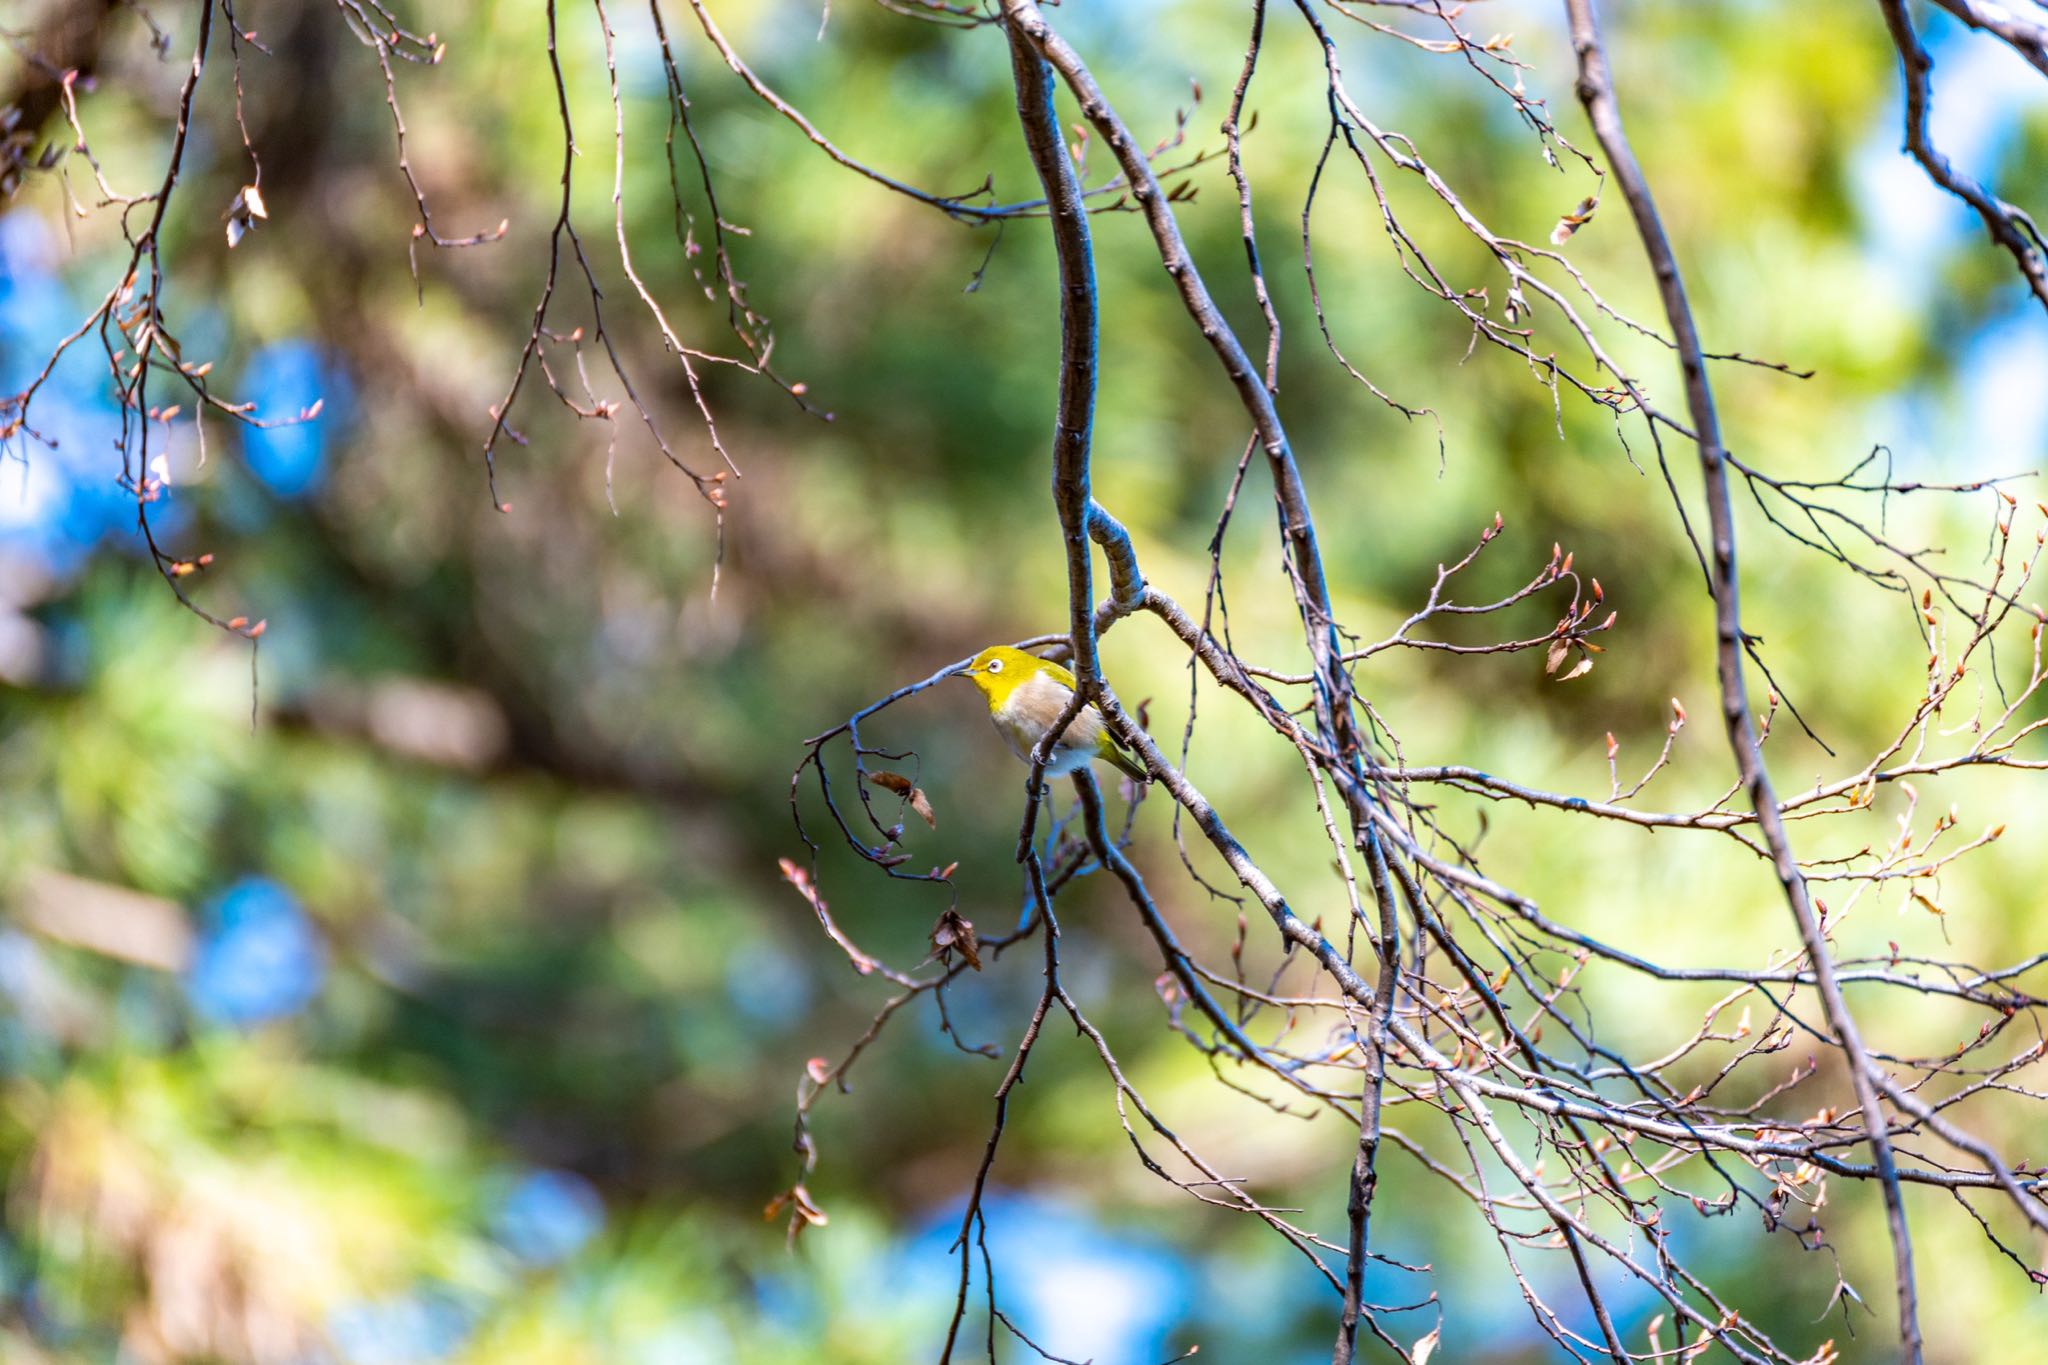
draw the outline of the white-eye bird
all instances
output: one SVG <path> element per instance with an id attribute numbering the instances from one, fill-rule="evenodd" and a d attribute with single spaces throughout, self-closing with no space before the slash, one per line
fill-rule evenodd
<path id="1" fill-rule="evenodd" d="M 1036 745 L 1071 703 L 1076 685 L 1075 675 L 1061 665 L 1010 646 L 997 645 L 981 650 L 960 672 L 978 687 L 987 701 L 993 724 L 1019 758 L 1029 762 Z M 1142 763 L 1114 740 L 1099 709 L 1091 702 L 1074 717 L 1052 749 L 1045 771 L 1050 775 L 1068 774 L 1099 758 L 1140 783 L 1151 780 Z"/>

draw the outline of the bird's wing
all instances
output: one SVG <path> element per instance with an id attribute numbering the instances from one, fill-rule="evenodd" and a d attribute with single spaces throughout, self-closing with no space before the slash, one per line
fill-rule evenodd
<path id="1" fill-rule="evenodd" d="M 1150 781 L 1150 773 L 1139 758 L 1121 745 L 1105 726 L 1099 736 L 1097 744 L 1098 756 L 1137 782 L 1145 783 Z"/>
<path id="2" fill-rule="evenodd" d="M 1071 670 L 1053 661 L 1041 659 L 1042 671 L 1067 688 L 1070 692 L 1077 689 L 1077 679 Z"/>

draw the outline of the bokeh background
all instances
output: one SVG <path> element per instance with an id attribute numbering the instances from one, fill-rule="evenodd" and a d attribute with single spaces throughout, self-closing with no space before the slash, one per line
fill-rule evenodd
<path id="1" fill-rule="evenodd" d="M 213 610 L 268 620 L 258 660 L 179 609 L 138 552 L 101 362 L 81 347 L 37 404 L 58 449 L 9 445 L 0 471 L 0 1356 L 27 1361 L 893 1362 L 934 1357 L 954 1274 L 946 1247 L 986 1132 L 999 1064 L 957 1051 L 923 1002 L 815 1113 L 823 1226 L 790 1249 L 762 1206 L 798 1172 L 788 1135 L 805 1060 L 842 1053 L 878 1004 L 776 869 L 798 853 L 787 778 L 807 734 L 984 643 L 1059 628 L 1065 583 L 1045 464 L 1057 349 L 1052 264 L 1040 223 L 976 232 L 836 169 L 736 83 L 677 5 L 667 15 L 745 279 L 825 423 L 765 382 L 714 366 L 707 388 L 739 467 L 716 598 L 709 510 L 635 429 L 581 424 L 529 389 L 492 509 L 478 454 L 541 284 L 562 156 L 539 5 L 419 3 L 408 17 L 449 45 L 438 68 L 399 70 L 413 162 L 445 232 L 512 226 L 502 244 L 406 261 L 411 214 L 374 58 L 325 7 L 248 3 L 245 86 L 270 217 L 230 254 L 221 221 L 247 169 L 221 87 L 204 102 L 165 244 L 183 350 L 269 414 L 323 402 L 318 421 L 270 433 L 178 427 L 159 533 L 216 561 L 193 590 Z M 1561 686 L 1532 657 L 1377 660 L 1360 681 L 1418 761 L 1464 761 L 1558 789 L 1605 793 L 1604 731 L 1637 769 L 1656 751 L 1675 695 L 1711 718 L 1710 620 L 1662 482 L 1632 466 L 1609 421 L 1486 350 L 1400 274 L 1355 170 L 1336 172 L 1315 209 L 1318 271 L 1335 332 L 1354 364 L 1444 424 L 1404 420 L 1352 384 L 1321 346 L 1299 268 L 1301 203 L 1326 120 L 1315 46 L 1276 6 L 1244 150 L 1286 340 L 1280 384 L 1345 614 L 1369 633 L 1391 629 L 1498 510 L 1509 528 L 1474 572 L 1469 598 L 1529 577 L 1561 541 L 1622 611 L 1596 670 Z M 2038 470 L 2048 429 L 2048 331 L 2000 253 L 1899 154 L 1900 80 L 1874 6 L 1634 1 L 1608 15 L 1622 101 L 1688 269 L 1710 346 L 1793 362 L 1814 378 L 1725 368 L 1721 404 L 1737 450 L 1779 472 L 1836 472 L 1882 441 L 1903 478 Z M 1136 1165 L 1089 1049 L 1062 1035 L 1041 1049 L 1009 1123 L 990 1223 L 1005 1303 L 1048 1350 L 1101 1363 L 1324 1358 L 1336 1304 L 1269 1233 L 1191 1202 Z M 925 185 L 1032 196 L 998 33 L 952 33 L 862 5 L 729 0 L 714 7 L 742 53 L 852 153 Z M 1095 485 L 1170 591 L 1199 599 L 1211 529 L 1244 434 L 1133 217 L 1096 219 L 1106 327 Z M 1762 866 L 1706 840 L 1625 837 L 1542 813 L 1492 812 L 1489 867 L 1589 932 L 1675 961 L 1760 963 L 1788 934 Z M 1352 1143 L 1234 1095 L 1165 1023 L 1140 930 L 1084 885 L 1065 912 L 1069 976 L 1139 1084 L 1197 1148 L 1335 1230 Z M 1841 754 L 1867 752 L 1912 706 L 1922 663 L 1908 609 L 1745 516 L 1750 615 L 1783 685 Z M 1547 165 L 1507 105 L 1449 58 L 1339 25 L 1353 88 L 1501 229 L 1536 240 L 1592 186 Z M 1882 1359 L 1892 1318 L 1881 1223 L 1857 1193 L 1835 1191 L 1830 1252 L 1806 1253 L 1740 1215 L 1680 1233 L 1738 1304 L 1795 1348 Z M 958 863 L 962 911 L 987 928 L 1015 917 L 1020 776 L 962 685 L 892 712 L 874 737 L 918 748 L 938 826 L 907 836 L 917 858 Z M 1056 13 L 1138 131 L 1210 149 L 1246 36 L 1244 5 L 1079 2 Z M 2035 781 L 1942 784 L 1968 824 L 2009 821 L 2015 833 L 1946 880 L 1944 920 L 1878 898 L 1842 936 L 2002 963 L 2038 947 L 2048 805 Z M 15 391 L 106 288 L 125 256 L 111 216 L 75 217 L 47 175 L 0 207 L 0 390 Z M 1548 1358 L 1483 1226 L 1403 1160 L 1390 1160 L 1375 1245 L 1437 1271 L 1447 1359 Z M 2048 86 L 2015 57 L 1932 17 L 1938 144 L 2021 200 L 2048 180 Z M 679 377 L 622 286 L 610 237 L 610 113 L 596 23 L 572 5 L 560 35 L 582 146 L 576 204 L 630 362 L 688 458 L 710 462 Z M 1285 885 L 1333 887 L 1293 754 L 1214 703 L 1198 730 L 1192 772 Z M 617 12 L 628 125 L 627 211 L 640 270 L 694 345 L 726 346 L 670 223 L 662 76 L 644 12 Z M 1948 1200 L 1914 1196 L 1937 1357 L 1984 1360 L 2048 1329 L 2040 1298 Z M 190 7 L 157 6 L 172 57 L 122 26 L 80 111 L 117 188 L 155 185 L 192 30 Z M 1299 660 L 1258 473 L 1226 550 L 1239 646 L 1276 667 Z M 901 966 L 917 962 L 940 899 L 826 854 L 820 882 L 849 932 Z M 1211 161 L 1182 220 L 1228 314 L 1256 337 L 1229 181 Z M 1509 33 L 1568 137 L 1579 131 L 1558 5 L 1473 5 L 1466 26 Z M 1189 682 L 1173 644 L 1141 621 L 1106 638 L 1111 679 L 1177 735 Z M 1135 851 L 1191 942 L 1226 946 L 1234 915 L 1179 874 L 1166 808 L 1140 810 Z M 1631 1046 L 1690 1035 L 1708 998 L 1595 975 L 1588 987 Z M 951 993 L 962 1034 L 1009 1048 L 1036 989 L 1036 965 L 1013 959 Z M 1568 249 L 1624 310 L 1655 313 L 1638 246 L 1611 202 Z M 1690 727 L 1656 804 L 1708 801 L 1728 780 L 1716 727 Z M 1991 505 L 1895 503 L 1893 527 L 1981 553 Z M 1411 183 L 1395 195 L 1455 278 L 1500 285 Z M 1782 732 L 1772 750 L 1785 787 L 1851 767 Z M 1946 1015 L 1903 1011 L 1872 1023 L 1880 1043 L 1941 1034 Z M 1828 1311 L 1834 1255 L 1876 1311 Z M 1884 837 L 1902 799 L 1889 791 L 1845 845 Z M 1376 1298 L 1420 1298 L 1417 1281 L 1375 1271 Z M 1536 1258 L 1540 1285 L 1569 1302 L 1569 1268 Z M 1556 605 L 1538 601 L 1506 629 L 1547 631 Z M 1668 394 L 1658 353 L 1614 338 Z M 1633 1340 L 1653 1306 L 1621 1296 Z M 1984 1124 L 2024 1155 L 2025 1128 Z"/>

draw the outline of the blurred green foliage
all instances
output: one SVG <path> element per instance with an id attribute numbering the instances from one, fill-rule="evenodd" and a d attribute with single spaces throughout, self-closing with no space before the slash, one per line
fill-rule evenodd
<path id="1" fill-rule="evenodd" d="M 0 605 L 35 644 L 0 696 L 1 1160 L 10 1181 L 0 1251 L 0 1354 L 25 1360 L 896 1361 L 929 1357 L 951 1299 L 945 1231 L 984 1142 L 997 1066 L 954 1049 L 923 1002 L 816 1114 L 824 1226 L 789 1251 L 761 1208 L 793 1178 L 792 1101 L 806 1058 L 843 1053 L 882 998 L 829 944 L 775 862 L 798 851 L 786 774 L 809 733 L 986 642 L 1058 628 L 1065 585 L 1045 460 L 1057 345 L 1051 255 L 1039 221 L 973 231 L 833 167 L 730 77 L 680 6 L 665 10 L 752 303 L 776 319 L 777 363 L 832 420 L 727 366 L 704 374 L 737 464 L 717 597 L 710 512 L 635 426 L 577 421 L 530 382 L 498 455 L 499 515 L 476 457 L 538 298 L 562 157 L 539 5 L 416 5 L 447 60 L 397 73 L 413 164 L 445 233 L 512 224 L 504 243 L 406 260 L 411 214 L 373 56 L 323 7 L 262 6 L 242 74 L 271 217 L 230 255 L 220 219 L 246 172 L 225 86 L 209 86 L 168 235 L 171 316 L 231 385 L 267 346 L 311 342 L 353 391 L 327 423 L 319 491 L 289 499 L 251 477 L 227 427 L 174 454 L 178 545 L 217 557 L 194 591 L 213 610 L 269 620 L 257 664 L 174 605 L 121 530 L 61 568 L 0 541 Z M 1598 669 L 1560 686 L 1530 657 L 1385 656 L 1363 682 L 1416 760 L 1465 762 L 1563 790 L 1605 792 L 1605 731 L 1637 771 L 1656 753 L 1674 695 L 1711 714 L 1710 614 L 1649 449 L 1500 353 L 1465 354 L 1463 324 L 1402 277 L 1355 167 L 1333 167 L 1313 210 L 1317 275 L 1337 343 L 1390 394 L 1442 417 L 1407 420 L 1357 388 L 1321 345 L 1300 267 L 1302 201 L 1327 124 L 1315 46 L 1275 5 L 1245 146 L 1268 275 L 1286 328 L 1279 385 L 1347 619 L 1390 630 L 1499 511 L 1509 530 L 1460 587 L 1468 601 L 1518 585 L 1562 542 L 1622 612 Z M 1803 7 L 1639 5 L 1615 16 L 1618 83 L 1715 347 L 1793 362 L 1815 378 L 1724 366 L 1720 398 L 1739 452 L 1783 474 L 1836 473 L 1882 439 L 1927 479 L 2038 467 L 2040 430 L 1984 433 L 1967 358 L 2021 303 L 2008 266 L 1925 188 L 1892 177 L 1898 82 L 1874 11 L 1832 0 Z M 1064 1036 L 1035 1059 L 997 1169 L 1005 1188 L 1052 1198 L 1118 1247 L 1171 1248 L 1189 1299 L 1158 1345 L 1231 1362 L 1326 1355 L 1334 1303 L 1280 1244 L 1175 1194 L 1132 1161 L 1095 1059 Z M 874 6 L 762 3 L 715 5 L 740 51 L 852 154 L 922 185 L 1030 197 L 1000 37 L 905 21 Z M 1132 527 L 1152 578 L 1195 601 L 1244 425 L 1132 216 L 1095 219 L 1105 323 L 1095 490 Z M 1491 810 L 1491 868 L 1585 930 L 1677 960 L 1763 956 L 1788 937 L 1762 865 L 1712 843 Z M 1143 935 L 1085 885 L 1066 914 L 1069 974 L 1135 1080 L 1198 1148 L 1336 1227 L 1350 1144 L 1229 1092 L 1163 1023 Z M 1913 704 L 1921 666 L 1908 608 L 1785 541 L 1746 511 L 1751 620 L 1786 691 L 1840 753 L 1866 752 Z M 1583 169 L 1561 172 L 1461 61 L 1343 28 L 1348 72 L 1489 222 L 1536 241 L 1592 187 Z M 318 993 L 304 1010 L 238 1025 L 196 1010 L 186 973 L 52 934 L 44 909 L 64 899 L 178 925 L 203 950 L 225 888 L 253 875 L 284 889 L 316 931 Z M 960 908 L 988 932 L 1016 916 L 1018 773 L 961 687 L 889 714 L 871 739 L 918 749 L 938 828 L 906 836 L 919 865 L 959 861 Z M 1067 5 L 1058 16 L 1143 136 L 1165 136 L 1200 82 L 1186 149 L 1208 149 L 1245 42 L 1241 5 Z M 1796 1346 L 1880 1359 L 1891 1323 L 1878 1212 L 1842 1191 L 1832 1250 L 1877 1310 L 1825 1316 L 1834 1262 L 1743 1225 L 1687 1231 L 1737 1301 Z M 580 147 L 573 204 L 631 369 L 689 461 L 713 464 L 677 371 L 616 268 L 603 50 L 591 15 L 569 6 L 560 33 Z M 1391 1257 L 1436 1266 L 1453 1360 L 1541 1358 L 1484 1228 L 1395 1164 L 1374 1235 Z M 672 230 L 661 79 L 644 13 L 619 10 L 628 218 L 638 267 L 693 346 L 732 349 Z M 1284 883 L 1315 879 L 1328 859 L 1292 754 L 1206 691 L 1191 771 Z M 1954 873 L 1945 921 L 1885 904 L 1842 932 L 1850 948 L 1900 942 L 1997 963 L 2028 953 L 2048 845 L 2030 834 Z M 2041 1329 L 2040 1302 L 1945 1199 L 1913 1197 L 1946 1360 Z M 125 25 L 80 111 L 117 187 L 155 183 L 193 15 L 177 10 L 166 61 Z M 1257 474 L 1223 549 L 1240 651 L 1280 669 L 1301 665 Z M 942 899 L 826 851 L 818 874 L 839 918 L 870 952 L 915 963 Z M 36 229 L 76 320 L 125 256 L 110 212 L 73 222 L 47 176 L 8 209 Z M 1232 323 L 1257 338 L 1231 185 L 1211 160 L 1182 221 Z M 1184 661 L 1160 632 L 1133 621 L 1104 640 L 1110 676 L 1170 736 L 1187 715 Z M 1606 203 L 1569 250 L 1620 311 L 1647 319 L 1655 300 L 1619 202 Z M 1227 947 L 1234 916 L 1177 875 L 1168 811 L 1141 811 L 1135 849 L 1192 944 Z M 1712 997 L 1594 973 L 1587 987 L 1644 1045 L 1687 1036 Z M 1500 14 L 1568 137 L 1577 130 L 1559 11 L 1516 3 Z M 1011 1046 L 1036 968 L 1013 959 L 952 993 L 962 1034 Z M 1389 185 L 1450 278 L 1487 283 L 1485 263 L 1417 184 Z M 2040 787 L 1982 778 L 1943 784 L 1970 821 L 2039 829 Z M 1698 723 L 1683 734 L 1661 803 L 1711 800 L 1728 781 L 1719 735 Z M 2048 173 L 2048 125 L 2036 100 L 1977 171 L 2022 188 Z M 1895 507 L 1899 527 L 1976 552 L 1991 512 L 1985 502 Z M 503 1221 L 524 1189 L 570 1241 L 536 1260 Z M 1785 786 L 1841 770 L 1786 722 L 1771 743 Z M 1669 393 L 1676 377 L 1653 343 L 1614 332 L 1616 349 Z M 1034 1319 L 1061 1353 L 1106 1350 L 1055 1310 Z M 1933 246 L 1908 255 L 1888 216 L 1933 216 Z M 1058 1262 L 1062 1225 L 1000 1273 Z M 1847 842 L 1883 837 L 1899 796 L 1889 792 Z M 589 321 L 579 286 L 565 278 L 556 326 Z M 1547 631 L 1556 605 L 1537 600 L 1506 627 Z"/>

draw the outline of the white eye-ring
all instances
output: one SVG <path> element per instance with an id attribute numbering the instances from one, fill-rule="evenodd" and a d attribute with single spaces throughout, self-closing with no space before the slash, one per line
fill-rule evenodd
<path id="1" fill-rule="evenodd" d="M 986 667 L 986 671 L 992 675 L 1002 672 L 1004 665 L 1004 661 L 999 658 L 990 660 Z"/>

